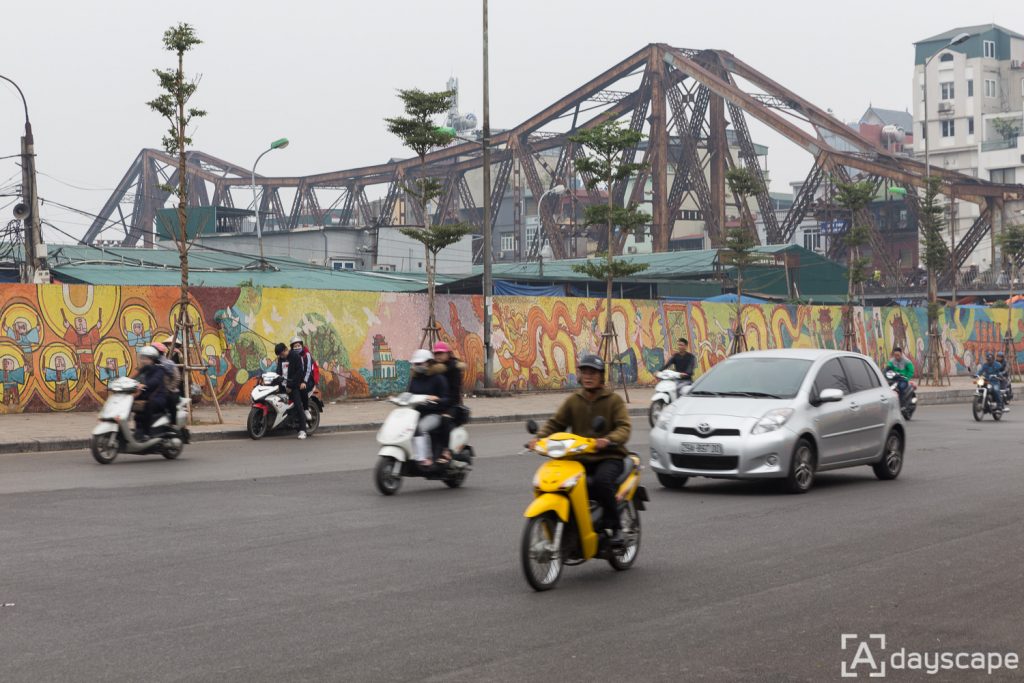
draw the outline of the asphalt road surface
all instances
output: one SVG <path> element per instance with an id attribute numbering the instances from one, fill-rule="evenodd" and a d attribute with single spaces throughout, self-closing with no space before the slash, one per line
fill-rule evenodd
<path id="1" fill-rule="evenodd" d="M 381 497 L 370 482 L 375 450 L 372 434 L 198 443 L 176 461 L 128 456 L 101 467 L 86 452 L 0 456 L 0 681 L 316 681 L 839 680 L 841 663 L 852 659 L 855 641 L 842 651 L 841 634 L 886 634 L 886 650 L 874 649 L 880 661 L 891 650 L 1024 653 L 1024 409 L 1001 422 L 974 423 L 966 405 L 923 408 L 913 420 L 904 474 L 896 482 L 877 482 L 869 468 L 822 474 L 807 496 L 786 495 L 767 484 L 695 480 L 682 491 L 665 491 L 645 472 L 652 500 L 643 518 L 643 545 L 635 567 L 617 574 L 603 560 L 567 568 L 557 589 L 540 595 L 530 590 L 520 573 L 517 547 L 537 457 L 514 455 L 527 435 L 515 424 L 472 428 L 479 459 L 464 489 L 450 490 L 439 483 L 407 479 L 397 497 Z M 1021 671 L 941 671 L 935 675 L 889 669 L 887 680 L 1011 680 L 1024 675 Z M 631 444 L 643 453 L 647 428 Z"/>

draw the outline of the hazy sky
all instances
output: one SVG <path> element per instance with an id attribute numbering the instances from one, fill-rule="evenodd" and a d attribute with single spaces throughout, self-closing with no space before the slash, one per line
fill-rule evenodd
<path id="1" fill-rule="evenodd" d="M 0 43 L 0 73 L 18 82 L 28 100 L 38 160 L 40 196 L 96 213 L 142 147 L 159 147 L 165 124 L 143 104 L 158 93 L 152 67 L 170 67 L 172 56 L 161 49 L 162 30 L 179 21 L 192 23 L 205 43 L 188 56 L 186 70 L 203 75 L 195 104 L 210 111 L 194 133 L 194 147 L 247 167 L 272 139 L 287 135 L 292 146 L 264 157 L 259 170 L 264 175 L 305 175 L 385 161 L 404 152 L 380 120 L 398 111 L 395 87 L 443 88 L 450 74 L 460 78 L 462 110 L 481 114 L 481 0 L 396 1 L 226 0 L 124 1 L 34 0 L 3 5 L 4 39 Z M 648 43 L 663 42 L 682 47 L 725 49 L 821 107 L 833 109 L 843 120 L 856 120 L 869 104 L 901 110 L 910 107 L 914 41 L 957 26 L 994 22 L 1024 33 L 1024 3 L 1011 0 L 913 0 L 896 4 L 779 0 L 700 2 L 640 0 L 490 0 L 491 126 L 510 128 Z M 812 160 L 802 151 L 752 126 L 756 140 L 768 145 L 773 190 L 787 191 L 789 181 L 803 178 Z M 18 153 L 24 117 L 15 89 L 0 81 L 0 156 Z M 78 236 L 85 231 L 90 219 L 50 206 L 42 207 L 43 218 Z M 0 187 L 7 188 L 20 177 L 16 159 L 0 160 Z M 4 221 L 12 198 L 0 197 Z M 43 228 L 47 241 L 60 241 L 51 229 Z"/>

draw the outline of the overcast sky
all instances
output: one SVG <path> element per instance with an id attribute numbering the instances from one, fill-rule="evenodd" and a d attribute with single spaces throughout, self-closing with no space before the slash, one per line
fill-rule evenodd
<path id="1" fill-rule="evenodd" d="M 142 147 L 159 147 L 165 124 L 143 104 L 158 93 L 152 67 L 170 67 L 172 57 L 161 49 L 162 31 L 179 20 L 192 23 L 205 43 L 188 56 L 186 70 L 203 76 L 194 104 L 210 111 L 193 135 L 195 148 L 248 167 L 273 138 L 288 136 L 292 146 L 264 157 L 259 170 L 264 175 L 303 175 L 377 163 L 405 154 L 380 119 L 398 112 L 395 87 L 443 88 L 450 74 L 460 78 L 462 110 L 481 114 L 481 0 L 390 1 L 314 0 L 118 1 L 34 0 L 4 3 L 0 72 L 18 82 L 27 97 L 37 145 L 40 196 L 96 213 Z M 1024 3 L 1011 0 L 925 0 L 896 3 L 844 3 L 786 0 L 736 0 L 729 2 L 630 0 L 490 0 L 491 125 L 499 129 L 515 125 L 648 43 L 663 42 L 682 47 L 725 49 L 821 107 L 833 109 L 843 120 L 856 120 L 869 104 L 900 110 L 910 108 L 913 42 L 954 27 L 993 22 L 1024 34 Z M 810 168 L 810 156 L 757 128 L 756 140 L 768 145 L 773 190 L 785 191 Z M 17 153 L 24 118 L 15 90 L 0 81 L 0 157 Z M 42 217 L 76 235 L 84 233 L 90 219 L 46 205 Z M 20 179 L 16 159 L 0 160 L 0 188 Z M 12 198 L 0 197 L 4 221 Z M 60 241 L 50 228 L 43 229 L 47 241 Z"/>

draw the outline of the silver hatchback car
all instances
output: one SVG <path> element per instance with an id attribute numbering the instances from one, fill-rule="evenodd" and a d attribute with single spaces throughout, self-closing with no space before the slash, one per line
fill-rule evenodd
<path id="1" fill-rule="evenodd" d="M 650 465 L 663 487 L 680 489 L 690 477 L 748 479 L 783 478 L 789 491 L 804 493 L 813 485 L 816 472 L 870 464 L 879 480 L 896 479 L 903 466 L 906 433 L 897 398 L 874 363 L 868 356 L 835 350 L 789 349 L 742 353 L 719 363 L 693 384 L 681 399 L 669 405 L 662 413 L 651 433 Z"/>

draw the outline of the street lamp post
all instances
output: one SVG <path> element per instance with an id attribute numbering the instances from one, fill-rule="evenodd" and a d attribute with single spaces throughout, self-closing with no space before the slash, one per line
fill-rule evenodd
<path id="1" fill-rule="evenodd" d="M 929 136 L 928 123 L 929 119 L 928 102 L 928 91 L 927 87 L 928 77 L 928 66 L 932 59 L 943 51 L 939 50 L 925 61 L 923 72 L 924 117 L 925 161 L 926 168 L 925 171 L 926 181 L 930 176 Z M 943 49 L 962 44 L 971 37 L 971 34 L 965 32 L 955 35 Z"/>
<path id="2" fill-rule="evenodd" d="M 7 81 L 14 86 L 22 100 L 25 114 L 25 133 L 21 140 L 23 200 L 27 204 L 28 214 L 24 219 L 26 236 L 25 245 L 25 266 L 22 278 L 25 283 L 34 282 L 40 261 L 39 247 L 42 243 L 36 179 L 34 140 L 27 105 L 27 101 L 20 87 L 10 78 L 0 75 L 0 79 Z"/>
<path id="3" fill-rule="evenodd" d="M 289 144 L 288 138 L 281 138 L 271 143 L 269 148 L 259 155 L 253 165 L 252 172 L 252 180 L 253 202 L 259 251 L 260 265 L 261 269 L 265 268 L 266 264 L 264 257 L 264 252 L 258 200 L 256 185 L 256 168 L 260 160 L 266 154 L 274 150 L 286 148 Z"/>
<path id="4" fill-rule="evenodd" d="M 482 138 L 483 206 L 483 272 L 482 285 L 484 302 L 483 326 L 485 351 L 484 368 L 484 385 L 487 389 L 493 386 L 492 366 L 493 354 L 491 335 L 492 319 L 492 282 L 491 187 L 489 138 L 490 134 L 489 89 L 488 8 L 488 0 L 482 0 L 482 51 L 483 85 Z"/>

